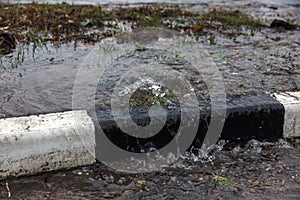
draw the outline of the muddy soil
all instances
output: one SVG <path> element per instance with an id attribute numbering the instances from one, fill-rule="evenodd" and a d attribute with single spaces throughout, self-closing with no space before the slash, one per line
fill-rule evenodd
<path id="1" fill-rule="evenodd" d="M 6 199 L 10 196 L 11 199 L 109 199 L 295 199 L 299 199 L 300 193 L 300 140 L 288 141 L 281 140 L 270 142 L 261 142 L 254 140 L 249 140 L 251 141 L 234 143 L 232 142 L 220 141 L 213 152 L 205 158 L 200 159 L 197 153 L 189 153 L 172 166 L 163 169 L 162 171 L 142 174 L 129 174 L 112 171 L 100 163 L 90 166 L 67 170 L 42 174 L 34 176 L 18 178 L 11 178 L 0 182 L 0 198 Z"/>

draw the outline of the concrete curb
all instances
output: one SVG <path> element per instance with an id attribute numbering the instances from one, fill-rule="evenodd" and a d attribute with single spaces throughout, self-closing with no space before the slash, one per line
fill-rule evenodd
<path id="1" fill-rule="evenodd" d="M 283 138 L 284 112 L 284 106 L 270 95 L 264 94 L 254 96 L 244 96 L 231 98 L 227 99 L 227 114 L 223 130 L 221 134 L 221 139 L 232 140 L 240 139 L 243 140 L 258 139 L 260 140 L 274 138 Z M 146 139 L 136 139 L 123 132 L 117 125 L 112 115 L 111 109 L 97 110 L 97 117 L 103 131 L 110 140 L 117 146 L 128 151 L 140 153 L 152 148 L 158 148 L 164 146 L 174 138 L 180 123 L 180 112 L 170 111 L 168 115 L 167 122 L 162 130 L 156 134 L 161 136 L 159 137 L 154 137 L 150 140 Z M 201 115 L 197 134 L 191 146 L 196 147 L 201 147 L 207 132 L 211 114 L 209 102 L 203 101 L 199 101 L 201 108 Z M 133 121 L 138 122 L 142 126 L 146 126 L 149 121 L 147 114 L 143 113 L 131 115 Z M 218 114 L 217 109 L 214 113 Z M 128 148 L 128 144 L 130 144 L 130 149 Z"/>
<path id="2" fill-rule="evenodd" d="M 273 95 L 275 99 L 281 103 L 284 107 L 285 111 L 284 120 L 284 124 L 283 137 L 285 138 L 300 137 L 300 92 L 286 92 L 284 93 L 274 93 Z"/>
<path id="3" fill-rule="evenodd" d="M 17 176 L 78 166 L 91 164 L 95 162 L 95 128 L 92 120 L 88 115 L 86 111 L 69 111 L 69 112 L 50 114 L 35 116 L 1 119 L 0 122 L 0 179 L 10 176 Z M 236 98 L 228 99 L 227 106 L 227 116 L 221 138 L 226 139 L 259 139 L 300 137 L 300 92 L 287 92 L 285 93 L 263 94 L 255 96 L 244 96 Z M 110 139 L 117 145 L 128 144 L 134 146 L 133 151 L 140 152 L 140 148 L 147 149 L 147 144 L 138 147 L 126 138 L 122 138 L 122 132 L 111 119 L 109 111 L 100 111 L 102 118 L 97 117 L 103 130 Z M 200 147 L 204 138 L 210 118 L 209 112 L 201 113 L 200 127 L 192 146 L 196 147 Z M 175 136 L 172 130 L 179 122 L 180 115 L 175 113 L 172 117 L 173 124 L 169 124 L 164 130 L 165 137 Z M 147 115 L 139 115 L 140 119 L 136 120 L 147 122 Z M 165 141 L 160 138 L 158 142 Z M 83 141 L 88 141 L 88 143 L 83 144 Z"/>
<path id="4" fill-rule="evenodd" d="M 35 116 L 1 119 L 0 122 L 0 179 L 9 176 L 18 176 L 28 174 L 32 174 L 40 172 L 72 167 L 91 164 L 95 162 L 95 154 L 94 150 L 96 142 L 83 146 L 81 138 L 84 137 L 94 138 L 95 132 L 94 125 L 90 117 L 88 116 L 86 111 L 73 111 L 69 112 L 50 114 Z"/>

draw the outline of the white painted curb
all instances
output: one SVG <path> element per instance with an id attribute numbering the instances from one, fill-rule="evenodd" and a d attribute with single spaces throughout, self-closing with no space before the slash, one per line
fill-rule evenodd
<path id="1" fill-rule="evenodd" d="M 18 176 L 28 174 L 34 174 L 40 172 L 91 164 L 95 162 L 95 130 L 93 122 L 86 111 L 71 111 L 67 112 L 35 116 L 0 119 L 0 178 L 4 178 L 8 176 Z"/>
<path id="2" fill-rule="evenodd" d="M 281 93 L 274 93 L 273 95 L 277 101 L 278 101 L 283 105 L 285 110 L 284 123 L 283 137 L 286 138 L 291 138 L 300 137 L 300 92 L 283 92 Z"/>

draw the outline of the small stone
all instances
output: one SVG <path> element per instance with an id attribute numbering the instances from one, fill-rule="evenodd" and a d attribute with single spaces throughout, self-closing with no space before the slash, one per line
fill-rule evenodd
<path id="1" fill-rule="evenodd" d="M 137 187 L 141 188 L 146 187 L 147 184 L 145 180 L 138 180 L 136 184 Z"/>

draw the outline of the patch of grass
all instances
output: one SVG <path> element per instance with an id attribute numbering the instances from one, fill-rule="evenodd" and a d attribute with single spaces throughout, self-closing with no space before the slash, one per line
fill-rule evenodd
<path id="1" fill-rule="evenodd" d="M 195 40 L 187 37 L 183 37 L 185 38 L 179 40 L 177 44 L 177 45 L 182 46 L 186 46 L 191 45 L 191 46 L 195 44 L 197 42 Z"/>
<path id="2" fill-rule="evenodd" d="M 163 105 L 167 102 L 166 101 L 176 102 L 178 101 L 176 97 L 172 93 L 168 92 L 166 91 L 168 91 L 165 87 L 161 87 L 161 91 L 155 91 L 152 89 L 148 89 L 144 88 L 142 89 L 140 88 L 135 91 L 131 97 L 129 103 L 130 106 L 139 106 L 143 105 L 149 107 L 155 104 L 159 104 Z M 154 91 L 155 93 L 155 94 L 153 93 Z M 151 85 L 150 88 L 152 87 Z"/>
<path id="3" fill-rule="evenodd" d="M 209 41 L 210 45 L 216 45 L 217 43 L 215 35 L 212 35 L 208 37 L 207 40 Z"/>
<path id="4" fill-rule="evenodd" d="M 280 58 L 278 57 L 285 58 L 286 58 L 288 54 L 287 53 L 283 53 L 278 50 L 276 51 L 272 54 L 270 55 L 273 55 L 275 57 Z"/>
<path id="5" fill-rule="evenodd" d="M 66 3 L 58 4 L 36 4 L 38 3 L 11 5 L 13 4 L 0 3 L 0 27 L 8 27 L 11 31 L 16 30 L 16 36 L 18 40 L 23 40 L 36 43 L 36 37 L 32 37 L 32 33 L 37 33 L 37 32 L 52 41 L 59 41 L 72 40 L 79 37 L 82 35 L 87 35 L 90 29 L 96 29 L 100 30 L 105 26 L 104 22 L 115 21 L 134 21 L 136 25 L 136 28 L 147 27 L 163 27 L 162 19 L 169 17 L 175 17 L 182 12 L 176 7 L 172 7 L 168 9 L 157 6 L 147 6 L 132 8 L 117 8 L 114 10 L 104 11 L 101 6 L 81 5 L 71 5 Z M 90 42 L 96 41 L 94 37 L 84 37 L 83 40 Z"/>
<path id="6" fill-rule="evenodd" d="M 157 14 L 153 13 L 155 14 L 152 14 L 148 16 L 143 16 L 139 19 L 138 26 L 141 27 L 162 27 L 161 17 Z"/>
<path id="7" fill-rule="evenodd" d="M 128 23 L 132 28 L 153 27 L 162 27 L 184 32 L 187 34 L 194 31 L 196 37 L 212 29 L 219 31 L 223 29 L 238 29 L 244 26 L 254 28 L 263 24 L 261 22 L 239 12 L 217 11 L 213 11 L 202 14 L 181 10 L 179 6 L 173 5 L 166 5 L 162 6 L 156 5 L 151 5 L 129 8 L 116 8 L 112 10 L 105 10 L 102 6 L 82 5 L 71 5 L 66 3 L 58 4 L 39 4 L 35 3 L 14 5 L 5 3 L 0 3 L 0 27 L 6 27 L 19 41 L 32 42 L 38 46 L 38 42 L 42 44 L 49 41 L 59 44 L 63 42 L 73 41 L 98 42 L 103 38 L 113 36 L 118 31 L 120 32 L 113 22 Z"/>
<path id="8" fill-rule="evenodd" d="M 214 179 L 215 187 L 219 189 L 224 189 L 228 188 L 237 187 L 238 185 L 237 183 L 225 177 L 219 176 L 215 176 Z"/>
<path id="9" fill-rule="evenodd" d="M 105 52 L 112 52 L 117 51 L 117 47 L 115 45 L 109 44 L 104 44 L 106 45 L 101 45 L 100 48 L 101 49 Z"/>
<path id="10" fill-rule="evenodd" d="M 264 25 L 260 20 L 256 20 L 249 16 L 238 11 L 231 12 L 227 11 L 218 11 L 214 10 L 214 11 L 207 13 L 201 16 L 202 19 L 206 21 L 214 21 L 221 22 L 223 27 L 240 28 L 241 26 L 254 27 L 264 26 Z"/>
<path id="11" fill-rule="evenodd" d="M 136 44 L 135 46 L 137 51 L 146 51 L 147 49 L 147 47 L 143 45 L 139 44 Z"/>
<path id="12" fill-rule="evenodd" d="M 160 57 L 160 61 L 165 64 L 170 65 L 176 65 L 180 63 L 181 63 L 182 59 L 182 57 L 181 59 L 179 53 L 176 53 L 168 56 L 164 56 L 164 55 Z"/>

